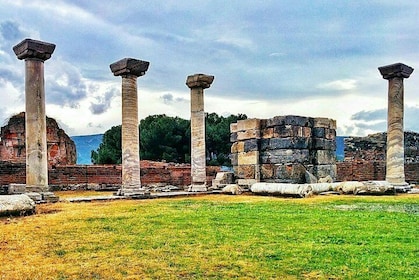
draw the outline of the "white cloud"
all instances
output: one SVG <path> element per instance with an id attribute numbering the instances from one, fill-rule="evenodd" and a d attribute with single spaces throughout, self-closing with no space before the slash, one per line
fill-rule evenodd
<path id="1" fill-rule="evenodd" d="M 344 91 L 356 89 L 357 85 L 357 81 L 352 79 L 344 79 L 340 80 L 337 80 L 329 82 L 317 84 L 317 88 L 321 89 L 332 90 Z"/>

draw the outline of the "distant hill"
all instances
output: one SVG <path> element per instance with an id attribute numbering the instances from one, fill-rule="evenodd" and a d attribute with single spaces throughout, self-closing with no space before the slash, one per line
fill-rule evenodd
<path id="1" fill-rule="evenodd" d="M 74 142 L 76 146 L 77 154 L 77 164 L 92 164 L 91 161 L 91 151 L 93 150 L 97 150 L 99 146 L 102 142 L 103 134 L 95 134 L 95 135 L 73 136 L 71 138 Z"/>
<path id="2" fill-rule="evenodd" d="M 99 146 L 102 142 L 103 134 L 96 134 L 94 135 L 74 136 L 70 138 L 75 142 L 77 153 L 77 164 L 91 164 L 91 150 L 97 150 Z M 337 136 L 336 139 L 337 148 L 336 151 L 337 161 L 343 161 L 344 157 L 344 139 L 347 136 Z"/>

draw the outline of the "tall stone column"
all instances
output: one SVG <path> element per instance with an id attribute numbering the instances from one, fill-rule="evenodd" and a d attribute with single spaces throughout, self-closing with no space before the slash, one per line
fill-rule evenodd
<path id="1" fill-rule="evenodd" d="M 142 187 L 141 189 L 140 172 L 139 140 L 138 117 L 137 77 L 144 76 L 149 66 L 149 62 L 130 58 L 125 58 L 110 65 L 111 70 L 115 76 L 122 76 L 122 189 L 120 189 L 118 193 L 125 196 L 144 194 Z"/>
<path id="2" fill-rule="evenodd" d="M 386 176 L 386 180 L 395 187 L 407 185 L 405 181 L 404 164 L 404 130 L 403 126 L 404 110 L 404 92 L 403 79 L 408 78 L 413 71 L 413 68 L 401 63 L 398 63 L 378 68 L 384 79 L 389 80 L 388 94 L 387 141 Z"/>
<path id="3" fill-rule="evenodd" d="M 205 123 L 204 100 L 204 89 L 209 88 L 215 78 L 212 76 L 201 74 L 196 74 L 187 77 L 186 84 L 191 90 L 191 170 L 192 184 L 190 190 L 196 192 L 203 191 L 207 191 L 206 182 L 206 157 L 205 134 Z"/>
<path id="4" fill-rule="evenodd" d="M 26 181 L 27 189 L 31 191 L 48 192 L 48 159 L 46 133 L 45 95 L 44 76 L 44 61 L 50 58 L 55 49 L 55 45 L 50 43 L 30 39 L 26 39 L 12 48 L 18 59 L 25 60 L 25 99 L 26 107 L 25 122 L 26 162 Z"/>

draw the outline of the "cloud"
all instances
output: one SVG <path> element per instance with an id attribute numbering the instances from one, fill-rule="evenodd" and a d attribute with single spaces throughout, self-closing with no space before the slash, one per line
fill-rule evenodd
<path id="1" fill-rule="evenodd" d="M 104 113 L 110 108 L 113 97 L 118 96 L 119 92 L 116 88 L 112 88 L 105 92 L 104 96 L 99 96 L 95 97 L 96 102 L 91 102 L 89 109 L 95 115 L 99 115 Z"/>
<path id="2" fill-rule="evenodd" d="M 71 108 L 79 108 L 79 103 L 87 97 L 87 87 L 86 80 L 84 80 L 77 68 L 65 61 L 55 60 L 54 62 L 46 66 L 48 71 L 46 74 L 46 102 L 49 103 L 59 105 L 64 107 L 67 106 Z M 47 60 L 46 64 L 48 64 Z"/>
<path id="3" fill-rule="evenodd" d="M 24 34 L 19 28 L 18 24 L 15 22 L 8 20 L 7 20 L 0 23 L 0 33 L 3 39 L 7 41 L 16 41 L 20 39 L 24 36 Z"/>
<path id="4" fill-rule="evenodd" d="M 381 109 L 368 111 L 361 111 L 356 113 L 351 116 L 351 120 L 360 121 L 386 121 L 387 117 L 387 109 L 385 108 Z"/>
<path id="5" fill-rule="evenodd" d="M 351 90 L 355 89 L 357 86 L 357 81 L 352 79 L 343 79 L 341 80 L 337 80 L 325 83 L 319 83 L 321 84 L 317 85 L 317 88 L 321 89 L 330 90 L 344 91 Z"/>
<path id="6" fill-rule="evenodd" d="M 169 105 L 174 104 L 172 103 L 185 102 L 188 101 L 185 98 L 181 97 L 173 97 L 175 96 L 171 93 L 167 93 L 160 96 L 160 99 L 162 99 L 164 104 Z"/>

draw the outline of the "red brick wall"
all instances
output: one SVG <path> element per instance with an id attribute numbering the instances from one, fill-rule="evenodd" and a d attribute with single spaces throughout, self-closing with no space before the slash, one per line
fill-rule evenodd
<path id="1" fill-rule="evenodd" d="M 386 168 L 385 161 L 346 161 L 344 162 L 337 162 L 337 181 L 356 181 L 379 180 L 385 180 L 385 176 Z M 419 163 L 405 163 L 405 171 L 406 181 L 410 183 L 415 183 L 419 182 Z"/>
<path id="2" fill-rule="evenodd" d="M 95 184 L 120 185 L 122 172 L 121 165 L 63 165 L 50 168 L 48 172 L 49 178 L 49 184 L 58 186 Z M 161 183 L 179 186 L 186 186 L 191 183 L 190 166 L 186 164 L 180 165 L 176 165 L 172 164 L 141 161 L 141 181 L 144 185 L 157 183 Z M 7 185 L 11 183 L 25 183 L 25 164 L 21 163 L 0 162 L 0 185 Z M 220 168 L 215 166 L 207 166 L 207 182 L 210 183 L 215 177 Z"/>

